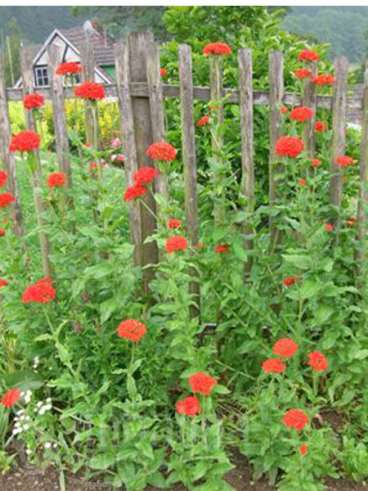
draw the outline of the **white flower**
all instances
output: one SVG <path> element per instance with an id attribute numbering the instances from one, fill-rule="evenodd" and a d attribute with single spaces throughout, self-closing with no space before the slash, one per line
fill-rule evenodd
<path id="1" fill-rule="evenodd" d="M 45 442 L 44 447 L 47 449 L 51 448 L 52 444 L 49 442 Z"/>
<path id="2" fill-rule="evenodd" d="M 28 448 L 26 450 L 26 454 L 29 455 L 31 455 L 32 454 L 32 450 Z"/>

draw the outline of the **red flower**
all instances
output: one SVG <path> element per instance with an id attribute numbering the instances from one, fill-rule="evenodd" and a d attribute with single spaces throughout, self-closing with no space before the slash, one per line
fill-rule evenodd
<path id="1" fill-rule="evenodd" d="M 217 380 L 213 377 L 203 372 L 197 372 L 189 377 L 189 384 L 193 393 L 199 393 L 205 395 L 210 395 L 213 389 L 217 383 Z"/>
<path id="2" fill-rule="evenodd" d="M 227 253 L 229 251 L 230 247 L 228 244 L 219 244 L 215 246 L 215 252 L 219 254 L 223 253 Z"/>
<path id="3" fill-rule="evenodd" d="M 160 68 L 160 76 L 164 78 L 168 76 L 168 72 L 166 68 Z"/>
<path id="4" fill-rule="evenodd" d="M 282 106 L 280 107 L 280 111 L 283 115 L 284 114 L 288 113 L 288 108 L 286 106 Z"/>
<path id="5" fill-rule="evenodd" d="M 0 237 L 2 237 L 6 235 L 6 230 L 2 228 L 0 228 Z"/>
<path id="6" fill-rule="evenodd" d="M 97 170 L 98 164 L 95 162 L 91 162 L 89 165 L 89 170 L 92 174 L 93 173 Z"/>
<path id="7" fill-rule="evenodd" d="M 146 155 L 152 160 L 165 161 L 169 162 L 175 160 L 177 151 L 172 145 L 164 141 L 151 144 L 146 151 Z"/>
<path id="8" fill-rule="evenodd" d="M 357 218 L 353 216 L 351 217 L 350 218 L 346 220 L 346 224 L 350 227 L 354 226 L 356 224 L 357 220 Z"/>
<path id="9" fill-rule="evenodd" d="M 20 398 L 21 397 L 21 393 L 20 389 L 16 388 L 15 388 L 8 390 L 2 397 L 0 401 L 0 403 L 6 408 L 10 408 L 15 405 Z"/>
<path id="10" fill-rule="evenodd" d="M 139 342 L 144 336 L 147 332 L 147 327 L 141 322 L 132 319 L 128 319 L 120 323 L 117 329 L 117 335 L 122 338 L 129 340 L 135 343 Z"/>
<path id="11" fill-rule="evenodd" d="M 318 61 L 320 58 L 320 56 L 314 51 L 306 49 L 304 49 L 299 53 L 298 58 L 299 61 Z"/>
<path id="12" fill-rule="evenodd" d="M 230 55 L 232 51 L 231 47 L 228 44 L 220 42 L 215 42 L 217 43 L 210 43 L 205 46 L 203 50 L 203 54 L 206 56 L 213 55 Z"/>
<path id="13" fill-rule="evenodd" d="M 308 445 L 304 443 L 305 444 L 301 444 L 299 448 L 299 451 L 302 456 L 306 455 L 308 452 Z"/>
<path id="14" fill-rule="evenodd" d="M 304 149 L 304 143 L 300 138 L 292 136 L 282 136 L 277 140 L 275 149 L 278 156 L 296 158 Z"/>
<path id="15" fill-rule="evenodd" d="M 0 170 L 0 188 L 4 186 L 5 186 L 6 183 L 8 178 L 8 175 L 6 171 Z"/>
<path id="16" fill-rule="evenodd" d="M 137 171 L 133 174 L 133 179 L 135 183 L 136 186 L 141 186 L 145 185 L 150 184 L 159 173 L 157 169 L 153 167 L 149 166 L 143 166 Z"/>
<path id="17" fill-rule="evenodd" d="M 327 131 L 328 127 L 326 122 L 318 120 L 315 122 L 314 129 L 317 132 L 323 132 Z"/>
<path id="18" fill-rule="evenodd" d="M 86 81 L 74 89 L 75 96 L 79 97 L 83 99 L 92 100 L 102 100 L 105 96 L 105 90 L 103 85 L 99 83 L 91 82 Z"/>
<path id="19" fill-rule="evenodd" d="M 330 223 L 326 223 L 324 226 L 326 232 L 330 233 L 333 232 L 334 228 L 334 225 Z"/>
<path id="20" fill-rule="evenodd" d="M 273 354 L 280 356 L 283 358 L 289 358 L 293 356 L 296 352 L 298 349 L 298 344 L 293 341 L 292 339 L 288 338 L 280 338 L 274 345 L 272 350 Z"/>
<path id="21" fill-rule="evenodd" d="M 272 358 L 265 360 L 262 364 L 262 368 L 265 373 L 281 373 L 285 371 L 286 367 L 285 363 L 280 359 L 276 358 Z"/>
<path id="22" fill-rule="evenodd" d="M 13 195 L 9 192 L 5 192 L 5 193 L 0 194 L 0 208 L 4 208 L 8 206 L 13 202 L 15 202 L 15 199 Z"/>
<path id="23" fill-rule="evenodd" d="M 290 409 L 284 414 L 283 418 L 283 422 L 285 426 L 289 428 L 293 428 L 297 431 L 300 431 L 308 424 L 309 420 L 308 416 L 301 410 L 297 409 Z"/>
<path id="24" fill-rule="evenodd" d="M 181 220 L 173 218 L 170 218 L 167 223 L 167 227 L 170 229 L 176 229 L 180 228 L 182 224 Z"/>
<path id="25" fill-rule="evenodd" d="M 297 107 L 292 110 L 290 114 L 290 119 L 300 122 L 304 122 L 311 119 L 313 115 L 313 111 L 310 107 L 300 106 L 302 107 Z"/>
<path id="26" fill-rule="evenodd" d="M 303 187 L 306 186 L 307 182 L 305 178 L 299 178 L 298 180 L 298 184 Z"/>
<path id="27" fill-rule="evenodd" d="M 22 296 L 22 303 L 48 303 L 55 299 L 56 295 L 56 291 L 53 287 L 52 283 L 52 279 L 49 277 L 44 277 L 33 284 L 27 287 Z"/>
<path id="28" fill-rule="evenodd" d="M 125 192 L 123 198 L 126 201 L 131 201 L 137 198 L 143 196 L 146 192 L 147 194 L 148 189 L 142 186 L 137 185 L 133 185 L 128 187 Z"/>
<path id="29" fill-rule="evenodd" d="M 295 276 L 288 276 L 283 279 L 283 284 L 285 287 L 289 287 L 293 285 L 297 282 L 297 277 Z"/>
<path id="30" fill-rule="evenodd" d="M 176 410 L 178 414 L 182 414 L 188 416 L 194 416 L 200 413 L 201 411 L 200 401 L 194 396 L 189 396 L 184 399 L 177 401 L 176 406 Z"/>
<path id="31" fill-rule="evenodd" d="M 210 116 L 206 115 L 202 117 L 196 122 L 196 126 L 201 127 L 202 127 L 208 124 L 209 122 L 209 117 Z"/>
<path id="32" fill-rule="evenodd" d="M 333 85 L 335 82 L 335 78 L 333 75 L 329 74 L 322 74 L 315 76 L 312 80 L 314 84 L 321 86 L 329 85 Z"/>
<path id="33" fill-rule="evenodd" d="M 327 370 L 328 366 L 328 361 L 326 357 L 321 353 L 316 351 L 317 352 L 313 352 L 308 355 L 308 360 L 309 358 L 308 364 L 314 371 L 321 372 Z"/>
<path id="34" fill-rule="evenodd" d="M 39 149 L 40 143 L 40 137 L 36 132 L 26 130 L 20 132 L 16 135 L 12 136 L 11 142 L 9 148 L 9 152 L 17 152 L 15 151 L 24 152 L 30 152 Z"/>
<path id="35" fill-rule="evenodd" d="M 0 278 L 0 289 L 8 285 L 8 281 L 4 279 Z"/>
<path id="36" fill-rule="evenodd" d="M 81 64 L 77 62 L 66 62 L 59 65 L 56 70 L 56 74 L 59 75 L 71 75 L 80 73 L 82 69 Z"/>
<path id="37" fill-rule="evenodd" d="M 355 162 L 352 157 L 350 157 L 345 155 L 341 155 L 336 158 L 336 164 L 340 167 L 347 167 L 354 164 Z"/>
<path id="38" fill-rule="evenodd" d="M 56 172 L 49 174 L 47 182 L 48 182 L 48 186 L 51 188 L 56 187 L 63 187 L 65 184 L 67 179 L 66 175 L 62 172 Z"/>
<path id="39" fill-rule="evenodd" d="M 294 71 L 294 75 L 299 79 L 302 80 L 306 78 L 308 78 L 312 76 L 312 72 L 308 69 L 304 68 L 301 68 Z"/>
<path id="40" fill-rule="evenodd" d="M 173 236 L 168 238 L 166 241 L 165 247 L 167 252 L 170 253 L 178 251 L 182 251 L 186 250 L 187 246 L 187 241 L 185 237 L 178 235 L 177 236 Z"/>
<path id="41" fill-rule="evenodd" d="M 45 97 L 40 94 L 36 93 L 31 93 L 24 96 L 23 101 L 24 108 L 28 110 L 38 109 L 42 107 L 44 104 L 44 98 Z"/>
<path id="42" fill-rule="evenodd" d="M 321 160 L 317 159 L 311 159 L 311 166 L 315 168 L 319 167 L 321 164 Z"/>

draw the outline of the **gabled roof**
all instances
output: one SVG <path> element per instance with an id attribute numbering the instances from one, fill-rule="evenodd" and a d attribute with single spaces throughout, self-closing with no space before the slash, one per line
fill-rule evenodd
<path id="1" fill-rule="evenodd" d="M 56 37 L 60 38 L 78 55 L 80 55 L 80 50 L 83 44 L 86 40 L 86 35 L 82 26 L 70 29 L 56 29 L 51 33 L 42 46 L 34 46 L 33 50 L 34 54 L 33 61 L 33 65 L 37 65 L 38 60 L 40 60 L 51 44 Z M 112 83 L 113 81 L 110 76 L 102 67 L 104 65 L 112 65 L 115 63 L 114 58 L 114 41 L 109 37 L 103 35 L 96 31 L 94 31 L 89 37 L 93 44 L 96 63 L 96 72 L 108 83 Z M 21 87 L 22 78 L 20 76 L 14 87 Z"/>

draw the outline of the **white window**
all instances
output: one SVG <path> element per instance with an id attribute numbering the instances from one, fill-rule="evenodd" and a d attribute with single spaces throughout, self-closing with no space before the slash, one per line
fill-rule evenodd
<path id="1" fill-rule="evenodd" d="M 36 87 L 48 86 L 49 85 L 49 81 L 48 70 L 47 66 L 36 66 L 34 70 L 35 78 L 35 83 Z"/>

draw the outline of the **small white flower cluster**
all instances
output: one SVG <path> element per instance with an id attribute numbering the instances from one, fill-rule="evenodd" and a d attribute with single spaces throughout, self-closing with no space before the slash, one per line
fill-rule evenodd
<path id="1" fill-rule="evenodd" d="M 56 443 L 46 442 L 44 444 L 44 448 L 46 449 L 57 448 L 57 444 Z"/>
<path id="2" fill-rule="evenodd" d="M 31 418 L 27 415 L 25 413 L 25 409 L 21 409 L 16 412 L 16 415 L 14 419 L 15 422 L 14 427 L 12 432 L 13 436 L 23 432 L 28 430 L 30 427 Z"/>
<path id="3" fill-rule="evenodd" d="M 27 405 L 31 400 L 32 395 L 32 391 L 30 390 L 26 390 L 28 391 L 22 392 L 22 396 L 24 400 L 24 401 Z"/>
<path id="4" fill-rule="evenodd" d="M 39 415 L 43 415 L 44 414 L 52 409 L 52 403 L 51 398 L 47 398 L 45 404 L 43 401 L 39 401 L 36 405 L 36 410 Z"/>
<path id="5" fill-rule="evenodd" d="M 38 370 L 37 369 L 39 365 L 40 361 L 38 356 L 37 356 L 33 359 L 33 363 L 32 366 L 34 370 Z"/>

